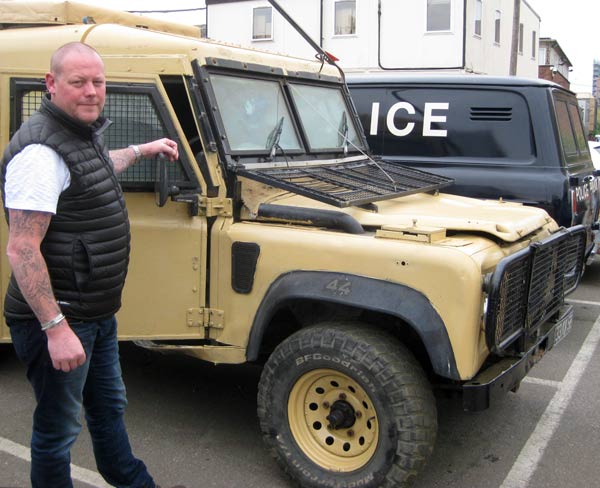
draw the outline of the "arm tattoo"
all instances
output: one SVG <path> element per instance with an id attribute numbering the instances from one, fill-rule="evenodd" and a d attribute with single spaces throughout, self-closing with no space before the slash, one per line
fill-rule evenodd
<path id="1" fill-rule="evenodd" d="M 24 297 L 40 321 L 44 321 L 54 316 L 60 311 L 53 293 L 50 278 L 45 260 L 40 250 L 40 245 L 46 234 L 52 215 L 46 212 L 9 209 L 9 234 L 7 250 L 8 258 L 12 268 L 14 276 Z"/>
<path id="2" fill-rule="evenodd" d="M 132 149 L 128 148 L 122 148 L 124 149 L 112 150 L 109 153 L 110 157 L 113 163 L 116 174 L 119 174 L 126 170 L 128 167 L 135 163 L 135 155 Z"/>

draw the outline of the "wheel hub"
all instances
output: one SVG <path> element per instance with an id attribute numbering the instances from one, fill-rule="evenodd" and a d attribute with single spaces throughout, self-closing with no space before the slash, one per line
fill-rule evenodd
<path id="1" fill-rule="evenodd" d="M 291 391 L 288 401 L 288 422 L 294 438 L 305 454 L 315 463 L 327 469 L 343 472 L 353 471 L 366 465 L 375 453 L 378 444 L 379 426 L 375 407 L 366 391 L 352 378 L 338 371 L 327 369 L 318 369 L 306 373 L 298 379 Z"/>
<path id="2" fill-rule="evenodd" d="M 354 408 L 347 402 L 343 400 L 337 400 L 331 407 L 330 414 L 326 418 L 329 422 L 328 428 L 336 430 L 341 429 L 346 429 L 352 427 L 355 423 L 356 420 Z"/>

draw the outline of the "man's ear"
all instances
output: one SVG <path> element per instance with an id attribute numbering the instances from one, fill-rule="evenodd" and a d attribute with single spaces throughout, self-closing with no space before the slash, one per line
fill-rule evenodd
<path id="1" fill-rule="evenodd" d="M 45 78 L 46 87 L 50 95 L 54 95 L 56 90 L 55 85 L 55 79 L 54 75 L 50 72 L 46 73 Z"/>

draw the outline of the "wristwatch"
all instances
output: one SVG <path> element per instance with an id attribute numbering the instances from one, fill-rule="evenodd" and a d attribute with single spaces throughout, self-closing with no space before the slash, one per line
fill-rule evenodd
<path id="1" fill-rule="evenodd" d="M 136 162 L 140 160 L 142 158 L 142 154 L 140 149 L 138 145 L 129 145 L 128 147 L 132 149 L 135 155 L 135 160 Z"/>

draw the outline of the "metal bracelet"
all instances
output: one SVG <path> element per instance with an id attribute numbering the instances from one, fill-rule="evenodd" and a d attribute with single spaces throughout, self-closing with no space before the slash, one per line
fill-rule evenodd
<path id="1" fill-rule="evenodd" d="M 65 316 L 61 313 L 59 313 L 56 317 L 49 321 L 42 324 L 41 325 L 41 331 L 45 331 L 56 326 L 65 319 Z"/>
<path id="2" fill-rule="evenodd" d="M 142 158 L 142 154 L 140 149 L 138 145 L 129 145 L 128 147 L 132 149 L 134 153 L 136 162 L 140 160 Z"/>

